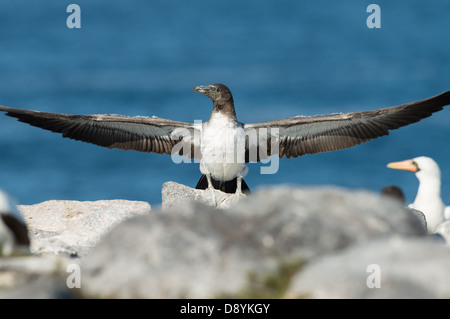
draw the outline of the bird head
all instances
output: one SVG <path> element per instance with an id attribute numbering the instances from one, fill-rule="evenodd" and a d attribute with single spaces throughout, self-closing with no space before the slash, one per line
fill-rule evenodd
<path id="1" fill-rule="evenodd" d="M 193 88 L 194 91 L 202 94 L 209 97 L 213 102 L 214 106 L 213 113 L 218 112 L 226 114 L 230 117 L 235 119 L 236 116 L 233 99 L 232 95 L 229 89 L 225 85 L 221 84 L 211 84 L 213 85 L 200 86 Z"/>
<path id="2" fill-rule="evenodd" d="M 227 101 L 232 100 L 232 96 L 230 91 L 225 85 L 221 84 L 213 84 L 205 86 L 200 86 L 193 88 L 194 91 L 202 94 L 209 97 L 213 102 L 215 102 L 221 100 Z"/>
<path id="3" fill-rule="evenodd" d="M 404 170 L 410 171 L 416 174 L 417 178 L 421 179 L 423 175 L 424 176 L 438 178 L 440 179 L 440 170 L 438 164 L 430 157 L 421 156 L 415 158 L 402 161 L 398 162 L 392 162 L 386 165 L 388 168 Z"/>

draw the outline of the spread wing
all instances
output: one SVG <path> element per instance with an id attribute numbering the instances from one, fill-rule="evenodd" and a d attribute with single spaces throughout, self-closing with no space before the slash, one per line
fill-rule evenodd
<path id="1" fill-rule="evenodd" d="M 196 155 L 200 156 L 199 151 L 199 145 L 192 137 L 201 135 L 193 131 L 201 130 L 201 126 L 193 124 L 152 117 L 130 117 L 115 115 L 77 115 L 43 112 L 0 106 L 0 111 L 7 112 L 6 115 L 17 118 L 19 121 L 57 133 L 61 133 L 63 137 L 90 143 L 109 148 L 114 148 L 126 150 L 132 150 L 149 153 L 170 154 L 174 153 L 192 158 Z"/>
<path id="2" fill-rule="evenodd" d="M 312 154 L 337 150 L 348 148 L 371 140 L 381 136 L 388 135 L 390 130 L 396 129 L 419 121 L 443 109 L 443 106 L 450 104 L 450 90 L 439 95 L 424 100 L 396 106 L 369 111 L 308 117 L 297 117 L 274 121 L 244 125 L 247 141 L 246 146 L 247 162 L 257 161 L 278 153 L 280 157 L 296 157 L 307 154 Z"/>

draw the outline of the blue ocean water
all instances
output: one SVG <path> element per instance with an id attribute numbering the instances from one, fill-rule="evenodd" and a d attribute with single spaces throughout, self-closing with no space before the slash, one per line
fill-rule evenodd
<path id="1" fill-rule="evenodd" d="M 0 105 L 72 114 L 96 114 L 151 115 L 189 122 L 208 119 L 213 105 L 207 98 L 191 91 L 194 86 L 221 82 L 229 86 L 233 93 L 239 121 L 257 122 L 301 115 L 313 115 L 367 110 L 400 104 L 426 98 L 450 89 L 450 2 L 445 0 L 429 2 L 419 0 L 401 1 L 376 0 L 381 10 L 381 29 L 369 29 L 366 24 L 368 1 L 229 0 L 225 2 L 198 0 L 183 1 L 167 0 L 139 0 L 121 1 L 75 0 L 71 2 L 42 0 L 38 1 L 0 1 Z M 0 187 L 12 194 L 21 204 L 32 204 L 51 199 L 84 200 L 115 199 L 143 200 L 157 206 L 161 201 L 161 185 L 168 180 L 195 186 L 200 176 L 198 164 L 174 164 L 169 156 L 108 149 L 63 138 L 56 134 L 26 125 L 0 114 Z M 402 187 L 409 202 L 413 201 L 419 183 L 412 173 L 387 169 L 386 163 L 424 155 L 433 157 L 441 166 L 444 201 L 450 206 L 450 107 L 423 121 L 394 131 L 388 136 L 345 150 L 281 160 L 278 172 L 272 175 L 261 175 L 259 164 L 251 164 L 246 180 L 253 190 L 266 185 L 335 185 L 352 189 L 365 189 L 377 192 L 384 186 L 393 184 Z M 81 29 L 68 29 L 66 8 L 72 2 L 81 7 Z"/>

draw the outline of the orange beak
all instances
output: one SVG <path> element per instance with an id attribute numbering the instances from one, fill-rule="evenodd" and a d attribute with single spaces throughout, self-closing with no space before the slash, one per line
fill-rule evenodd
<path id="1" fill-rule="evenodd" d="M 413 160 L 404 160 L 406 161 L 392 162 L 388 164 L 387 163 L 387 167 L 393 169 L 408 170 L 406 171 L 416 172 L 418 171 L 418 167 L 415 164 Z"/>

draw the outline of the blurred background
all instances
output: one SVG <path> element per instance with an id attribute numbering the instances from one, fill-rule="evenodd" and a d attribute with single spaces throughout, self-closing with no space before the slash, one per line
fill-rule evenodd
<path id="1" fill-rule="evenodd" d="M 46 0 L 34 1 L 17 1 L 0 2 L 0 105 L 73 114 L 111 114 L 156 116 L 181 121 L 208 120 L 212 109 L 210 100 L 192 91 L 194 86 L 215 83 L 225 83 L 233 92 L 238 119 L 243 122 L 259 122 L 301 115 L 314 115 L 368 110 L 401 104 L 433 96 L 450 89 L 450 1 L 375 1 L 381 7 L 381 29 L 369 29 L 366 24 L 368 1 L 343 0 L 339 1 L 253 0 L 206 1 L 144 0 L 116 1 L 79 0 L 71 2 Z M 194 187 L 201 175 L 197 164 L 174 164 L 169 156 L 108 149 L 85 143 L 64 139 L 60 135 L 32 127 L 0 115 L 0 186 L 23 204 L 32 204 L 52 199 L 81 200 L 122 199 L 147 201 L 156 207 L 161 201 L 161 185 L 167 181 L 173 181 Z M 345 150 L 281 160 L 279 170 L 275 175 L 260 175 L 260 164 L 250 164 L 246 182 L 254 190 L 267 185 L 334 185 L 352 189 L 364 189 L 379 192 L 383 186 L 394 184 L 402 188 L 409 203 L 414 200 L 418 183 L 413 173 L 385 168 L 387 163 L 423 155 L 433 157 L 441 167 L 443 184 L 442 195 L 444 202 L 450 205 L 450 106 L 419 123 L 394 131 L 388 136 Z M 81 7 L 81 29 L 68 29 L 66 7 L 73 2 Z"/>

